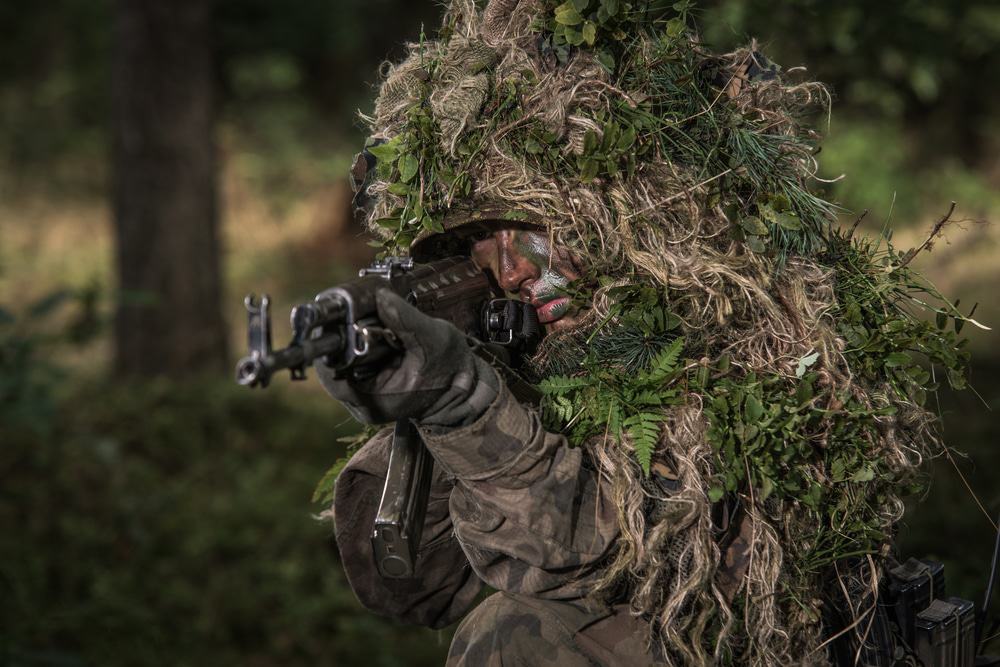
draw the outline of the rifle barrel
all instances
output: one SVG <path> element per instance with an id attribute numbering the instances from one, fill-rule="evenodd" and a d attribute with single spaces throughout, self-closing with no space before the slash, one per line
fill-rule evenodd
<path id="1" fill-rule="evenodd" d="M 237 366 L 236 377 L 238 384 L 246 386 L 267 386 L 273 374 L 281 370 L 303 368 L 319 357 L 338 354 L 343 350 L 345 338 L 340 330 L 329 330 L 318 338 L 305 340 L 275 351 L 268 355 L 252 354 L 240 360 Z"/>

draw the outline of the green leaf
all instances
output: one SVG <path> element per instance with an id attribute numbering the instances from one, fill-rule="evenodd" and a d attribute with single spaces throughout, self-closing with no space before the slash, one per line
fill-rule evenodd
<path id="1" fill-rule="evenodd" d="M 329 503 L 333 498 L 337 478 L 349 461 L 349 457 L 344 457 L 335 462 L 322 477 L 319 481 L 313 492 L 311 500 L 315 503 Z"/>
<path id="2" fill-rule="evenodd" d="M 603 135 L 601 144 L 601 148 L 605 153 L 609 153 L 613 148 L 617 142 L 620 132 L 620 127 L 617 123 L 610 121 L 603 126 Z"/>
<path id="3" fill-rule="evenodd" d="M 402 139 L 402 135 L 398 135 L 389 141 L 375 146 L 367 148 L 368 152 L 375 156 L 379 163 L 394 163 L 398 157 L 398 153 Z"/>
<path id="4" fill-rule="evenodd" d="M 529 138 L 524 145 L 525 151 L 530 154 L 536 155 L 540 154 L 544 152 L 542 145 L 538 141 L 533 138 Z"/>
<path id="5" fill-rule="evenodd" d="M 716 364 L 716 371 L 722 374 L 728 373 L 730 369 L 731 365 L 731 358 L 729 354 L 724 354 L 719 357 Z"/>
<path id="6" fill-rule="evenodd" d="M 592 21 L 586 21 L 581 32 L 583 40 L 590 46 L 594 46 L 596 39 L 596 33 L 597 27 Z"/>
<path id="7" fill-rule="evenodd" d="M 810 402 L 814 396 L 814 392 L 811 377 L 803 378 L 800 382 L 796 390 L 796 399 L 799 406 L 804 405 Z M 816 374 L 810 374 L 813 376 Z"/>
<path id="8" fill-rule="evenodd" d="M 375 223 L 379 226 L 394 231 L 400 230 L 401 222 L 400 218 L 396 217 L 384 217 L 376 220 Z"/>
<path id="9" fill-rule="evenodd" d="M 886 367 L 892 368 L 908 366 L 914 362 L 912 358 L 907 352 L 893 352 L 886 357 L 885 364 Z"/>
<path id="10" fill-rule="evenodd" d="M 425 214 L 422 221 L 422 227 L 426 230 L 439 234 L 444 232 L 445 230 L 442 223 L 438 220 L 431 217 Z"/>
<path id="11" fill-rule="evenodd" d="M 528 218 L 527 212 L 523 211 L 516 210 L 512 210 L 504 213 L 501 217 L 502 220 L 509 221 L 513 221 L 526 222 Z"/>
<path id="12" fill-rule="evenodd" d="M 568 27 L 565 30 L 565 37 L 568 44 L 572 46 L 579 46 L 584 43 L 583 36 L 581 32 L 572 28 Z"/>
<path id="13" fill-rule="evenodd" d="M 585 183 L 589 183 L 599 174 L 600 164 L 596 159 L 590 158 L 584 161 L 580 176 L 581 181 Z"/>
<path id="14" fill-rule="evenodd" d="M 947 377 L 949 384 L 953 389 L 960 390 L 966 388 L 967 384 L 967 381 L 963 372 L 952 369 L 947 370 Z"/>
<path id="15" fill-rule="evenodd" d="M 602 67 L 610 73 L 614 73 L 616 66 L 616 62 L 614 56 L 607 50 L 602 49 L 595 52 L 595 57 Z"/>
<path id="16" fill-rule="evenodd" d="M 739 221 L 739 225 L 749 234 L 753 235 L 762 236 L 768 234 L 768 228 L 760 218 L 756 216 L 748 216 L 743 218 Z"/>
<path id="17" fill-rule="evenodd" d="M 555 19 L 557 23 L 566 26 L 573 26 L 578 25 L 584 21 L 583 17 L 576 8 L 574 2 L 571 0 L 561 5 L 555 9 Z"/>
<path id="18" fill-rule="evenodd" d="M 843 458 L 838 458 L 833 461 L 830 470 L 830 474 L 834 482 L 843 482 L 846 477 L 846 469 L 847 465 Z"/>
<path id="19" fill-rule="evenodd" d="M 823 488 L 818 484 L 814 483 L 811 484 L 807 493 L 801 497 L 802 502 L 811 509 L 818 510 L 823 496 Z"/>
<path id="20" fill-rule="evenodd" d="M 623 131 L 617 142 L 616 149 L 619 151 L 625 151 L 631 148 L 635 142 L 636 138 L 636 129 L 632 126 L 627 126 Z"/>
<path id="21" fill-rule="evenodd" d="M 745 240 L 746 245 L 755 253 L 764 253 L 766 250 L 766 246 L 762 238 L 758 236 L 750 235 Z"/>
<path id="22" fill-rule="evenodd" d="M 789 213 L 776 213 L 774 221 L 780 228 L 790 231 L 798 231 L 802 230 L 802 224 L 800 219 L 796 215 Z"/>
<path id="23" fill-rule="evenodd" d="M 666 27 L 666 34 L 672 38 L 676 38 L 683 34 L 686 29 L 684 21 L 678 18 L 674 18 L 667 22 Z"/>
<path id="24" fill-rule="evenodd" d="M 761 481 L 758 491 L 761 500 L 765 500 L 772 494 L 775 487 L 773 481 L 770 477 L 764 476 Z"/>
<path id="25" fill-rule="evenodd" d="M 809 368 L 817 361 L 819 354 L 814 352 L 799 359 L 796 371 L 796 378 L 802 378 L 808 368 Z"/>
<path id="26" fill-rule="evenodd" d="M 709 374 L 709 370 L 708 366 L 699 366 L 696 373 L 696 377 L 695 382 L 698 387 L 706 387 L 708 383 Z"/>
<path id="27" fill-rule="evenodd" d="M 861 468 L 851 476 L 850 481 L 855 482 L 868 482 L 873 480 L 875 476 L 874 470 L 869 466 L 866 465 Z"/>
<path id="28" fill-rule="evenodd" d="M 404 197 L 408 195 L 411 189 L 408 184 L 401 182 L 395 182 L 388 187 L 387 191 L 391 194 Z"/>
<path id="29" fill-rule="evenodd" d="M 413 153 L 407 153 L 400 158 L 399 163 L 400 177 L 402 181 L 408 183 L 415 177 L 419 169 L 419 159 Z"/>
<path id="30" fill-rule="evenodd" d="M 719 501 L 723 498 L 725 494 L 725 490 L 720 487 L 712 487 L 707 491 L 708 498 L 710 502 L 715 503 Z"/>
<path id="31" fill-rule="evenodd" d="M 618 438 L 621 439 L 623 416 L 623 410 L 621 405 L 616 399 L 611 399 L 611 404 L 607 412 L 607 430 Z"/>

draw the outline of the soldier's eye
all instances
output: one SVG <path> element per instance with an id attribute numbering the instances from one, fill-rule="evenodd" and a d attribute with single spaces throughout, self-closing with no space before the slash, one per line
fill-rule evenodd
<path id="1" fill-rule="evenodd" d="M 469 239 L 474 243 L 484 241 L 492 237 L 493 233 L 489 230 L 482 229 L 484 230 L 478 230 L 473 232 L 469 235 Z"/>

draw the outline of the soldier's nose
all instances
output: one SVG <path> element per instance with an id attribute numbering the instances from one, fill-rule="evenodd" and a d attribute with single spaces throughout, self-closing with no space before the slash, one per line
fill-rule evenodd
<path id="1" fill-rule="evenodd" d="M 497 243 L 499 275 L 496 276 L 499 285 L 505 292 L 524 292 L 527 296 L 530 282 L 536 280 L 540 275 L 540 270 L 535 264 L 521 254 L 515 242 L 516 233 L 512 230 L 504 230 L 498 234 Z"/>

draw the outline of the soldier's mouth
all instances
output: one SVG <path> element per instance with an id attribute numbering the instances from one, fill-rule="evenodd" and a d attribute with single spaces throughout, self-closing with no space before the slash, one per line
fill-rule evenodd
<path id="1" fill-rule="evenodd" d="M 536 310 L 541 324 L 546 324 L 554 322 L 562 318 L 569 311 L 570 299 L 567 297 L 559 297 L 546 302 L 542 305 L 536 305 Z"/>

